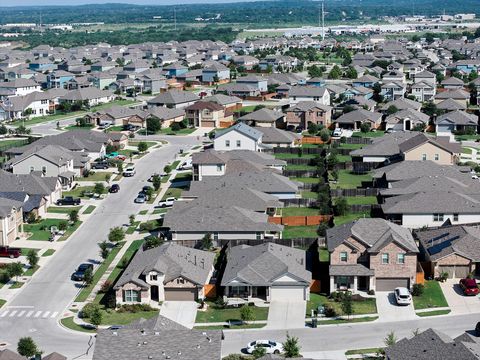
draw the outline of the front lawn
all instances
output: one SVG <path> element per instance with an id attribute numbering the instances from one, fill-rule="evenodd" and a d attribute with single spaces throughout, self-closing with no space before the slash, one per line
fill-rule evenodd
<path id="1" fill-rule="evenodd" d="M 64 318 L 60 320 L 61 324 L 65 327 L 72 330 L 77 331 L 89 333 L 94 333 L 97 331 L 94 329 L 88 328 L 81 325 L 75 323 L 73 319 L 75 318 L 73 316 L 71 317 Z"/>
<path id="2" fill-rule="evenodd" d="M 347 204 L 352 205 L 366 205 L 377 204 L 377 198 L 374 196 L 358 196 L 356 197 L 346 197 L 347 203 Z"/>
<path id="3" fill-rule="evenodd" d="M 164 200 L 169 197 L 173 197 L 177 199 L 180 198 L 183 191 L 183 189 L 170 187 L 165 193 L 163 197 L 162 196 L 162 200 Z"/>
<path id="4" fill-rule="evenodd" d="M 78 212 L 81 208 L 81 206 L 57 206 L 49 206 L 47 210 L 48 213 L 55 213 L 68 214 L 73 210 L 77 210 Z"/>
<path id="5" fill-rule="evenodd" d="M 422 312 L 417 312 L 416 315 L 420 317 L 424 317 L 437 316 L 449 314 L 452 311 L 450 310 L 444 309 L 446 310 L 437 310 Z"/>
<path id="6" fill-rule="evenodd" d="M 94 186 L 85 186 L 77 185 L 74 189 L 69 191 L 65 191 L 62 193 L 64 197 L 68 196 L 77 197 L 85 197 L 84 193 L 89 193 L 93 192 L 93 190 Z"/>
<path id="7" fill-rule="evenodd" d="M 84 181 L 97 182 L 101 182 L 106 181 L 106 176 L 107 174 L 111 175 L 112 178 L 113 176 L 114 175 L 110 172 L 95 171 L 95 172 L 92 171 L 87 177 L 83 177 L 77 178 L 77 181 L 81 181 L 80 182 Z"/>
<path id="8" fill-rule="evenodd" d="M 93 205 L 89 205 L 83 212 L 82 214 L 86 215 L 90 214 L 94 211 L 96 207 Z"/>
<path id="9" fill-rule="evenodd" d="M 334 222 L 335 226 L 337 226 L 362 218 L 371 218 L 370 213 L 363 213 L 359 212 L 361 213 L 351 213 L 341 216 L 334 216 Z"/>
<path id="10" fill-rule="evenodd" d="M 102 325 L 126 325 L 132 323 L 132 322 L 142 318 L 145 319 L 149 319 L 158 316 L 159 310 L 133 312 L 119 312 L 112 309 L 101 309 L 102 319 Z"/>
<path id="11" fill-rule="evenodd" d="M 55 253 L 55 249 L 47 249 L 42 255 L 42 257 L 47 257 L 53 255 Z"/>
<path id="12" fill-rule="evenodd" d="M 439 283 L 434 280 L 426 280 L 424 286 L 424 293 L 420 296 L 413 296 L 413 300 L 415 309 L 419 310 L 420 309 L 440 307 L 447 307 L 449 306 L 445 298 Z"/>
<path id="13" fill-rule="evenodd" d="M 351 189 L 361 187 L 362 182 L 367 182 L 372 180 L 371 174 L 355 174 L 347 170 L 339 170 L 338 173 L 338 181 L 335 183 L 331 183 L 331 188 Z M 331 180 L 331 175 L 329 175 L 329 176 Z"/>
<path id="14" fill-rule="evenodd" d="M 215 304 L 207 300 L 208 308 L 205 312 L 200 310 L 197 312 L 196 323 L 222 322 L 233 321 L 241 321 L 240 311 L 240 307 L 234 308 L 219 309 L 215 308 Z M 251 306 L 254 316 L 254 320 L 267 320 L 268 316 L 268 307 L 261 307 Z"/>
<path id="15" fill-rule="evenodd" d="M 314 226 L 285 226 L 284 229 L 282 233 L 282 238 L 284 239 L 301 238 L 314 238 L 318 237 L 317 230 L 318 226 L 316 225 L 312 225 Z"/>
<path id="16" fill-rule="evenodd" d="M 310 293 L 310 299 L 307 303 L 307 316 L 311 316 L 311 310 L 317 309 L 319 305 L 323 306 L 327 304 L 334 308 L 338 315 L 342 315 L 341 304 L 340 302 L 336 302 L 330 299 L 324 294 Z M 352 301 L 354 311 L 353 315 L 376 314 L 377 312 L 376 302 L 374 298 L 367 298 L 362 301 Z"/>
<path id="17" fill-rule="evenodd" d="M 82 223 L 82 221 L 78 221 L 73 225 L 69 226 L 65 232 L 58 240 L 59 241 L 64 241 L 68 239 L 78 228 Z"/>
<path id="18" fill-rule="evenodd" d="M 129 146 L 139 147 L 138 146 L 140 142 L 143 142 L 147 144 L 147 149 L 148 149 L 158 144 L 156 143 L 158 142 L 148 141 L 129 141 Z"/>
<path id="19" fill-rule="evenodd" d="M 315 215 L 319 215 L 319 209 L 315 208 L 299 207 L 289 207 L 281 209 L 282 216 L 304 216 Z"/>
<path id="20" fill-rule="evenodd" d="M 463 147 L 462 148 L 462 154 L 467 154 L 471 155 L 472 154 L 472 150 L 471 148 Z"/>
<path id="21" fill-rule="evenodd" d="M 32 234 L 28 238 L 28 240 L 47 241 L 50 239 L 51 232 L 50 231 L 51 226 L 59 227 L 60 222 L 67 221 L 60 219 L 44 219 L 37 223 L 31 224 L 24 224 L 24 231 Z"/>

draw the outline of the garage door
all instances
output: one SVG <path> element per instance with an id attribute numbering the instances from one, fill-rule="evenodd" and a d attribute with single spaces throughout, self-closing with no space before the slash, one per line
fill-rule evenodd
<path id="1" fill-rule="evenodd" d="M 442 265 L 440 266 L 439 267 L 439 272 L 440 274 L 444 272 L 448 274 L 448 278 L 465 278 L 469 274 L 470 270 L 469 266 L 451 265 L 452 266 Z"/>
<path id="2" fill-rule="evenodd" d="M 409 279 L 407 278 L 377 278 L 376 281 L 376 291 L 393 291 L 395 288 L 400 287 L 404 287 L 409 288 Z"/>
<path id="3" fill-rule="evenodd" d="M 165 300 L 168 301 L 195 301 L 196 299 L 196 289 L 187 289 L 169 288 L 165 288 Z"/>
<path id="4" fill-rule="evenodd" d="M 454 125 L 452 124 L 441 124 L 439 125 L 438 126 L 438 132 L 450 132 L 454 131 Z"/>
<path id="5" fill-rule="evenodd" d="M 271 301 L 276 300 L 276 301 L 289 300 L 301 301 L 305 300 L 304 297 L 304 287 L 282 286 L 271 287 Z"/>

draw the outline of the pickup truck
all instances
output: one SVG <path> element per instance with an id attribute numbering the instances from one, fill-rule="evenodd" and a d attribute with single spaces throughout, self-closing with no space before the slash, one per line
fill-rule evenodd
<path id="1" fill-rule="evenodd" d="M 57 200 L 56 204 L 59 205 L 80 205 L 81 201 L 79 198 L 74 198 L 70 196 L 67 196 L 63 198 L 58 200 Z"/>
<path id="2" fill-rule="evenodd" d="M 21 250 L 20 248 L 13 248 L 5 246 L 0 246 L 0 257 L 18 258 L 18 257 L 22 255 Z"/>

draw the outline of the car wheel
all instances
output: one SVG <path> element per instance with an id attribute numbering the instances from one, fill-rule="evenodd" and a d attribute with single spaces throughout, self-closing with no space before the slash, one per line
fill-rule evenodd
<path id="1" fill-rule="evenodd" d="M 274 353 L 275 354 L 280 354 L 280 351 L 279 350 L 275 350 Z"/>
<path id="2" fill-rule="evenodd" d="M 13 253 L 12 255 L 11 253 L 9 256 L 10 259 L 13 259 L 14 257 Z"/>

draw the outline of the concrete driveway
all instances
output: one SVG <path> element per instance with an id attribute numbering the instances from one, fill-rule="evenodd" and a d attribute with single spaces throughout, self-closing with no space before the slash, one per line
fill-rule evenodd
<path id="1" fill-rule="evenodd" d="M 448 279 L 446 282 L 440 283 L 443 292 L 448 304 L 451 309 L 452 314 L 461 314 L 476 313 L 480 312 L 480 296 L 464 296 L 462 290 L 459 285 L 457 280 L 452 279 Z"/>
<path id="2" fill-rule="evenodd" d="M 193 328 L 195 322 L 197 311 L 197 303 L 192 301 L 164 301 L 161 307 L 160 315 L 170 319 L 188 328 Z"/>
<path id="3" fill-rule="evenodd" d="M 268 316 L 267 324 L 265 328 L 272 329 L 288 329 L 305 328 L 306 301 L 284 300 L 286 301 L 271 301 Z"/>
<path id="4" fill-rule="evenodd" d="M 407 306 L 398 306 L 396 303 L 395 297 L 393 292 L 376 292 L 376 302 L 379 321 L 388 321 L 386 322 L 399 321 L 412 320 L 418 318 L 414 310 L 413 303 Z"/>

